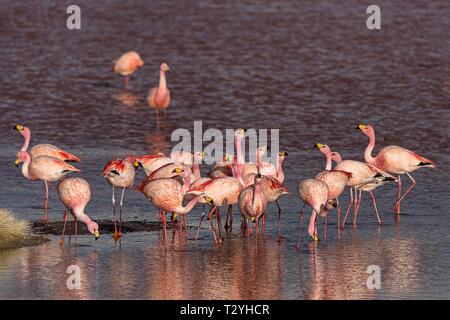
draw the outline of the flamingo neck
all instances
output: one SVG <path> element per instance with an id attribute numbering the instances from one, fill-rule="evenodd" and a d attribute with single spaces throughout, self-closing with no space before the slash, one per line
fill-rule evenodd
<path id="1" fill-rule="evenodd" d="M 75 217 L 81 222 L 86 224 L 87 225 L 92 222 L 92 221 L 88 215 L 84 213 L 84 207 L 77 207 L 76 209 L 72 209 L 72 212 Z"/>
<path id="2" fill-rule="evenodd" d="M 338 165 L 341 161 L 342 163 L 342 156 L 341 158 L 340 154 L 336 153 L 335 156 L 335 161 Z"/>
<path id="3" fill-rule="evenodd" d="M 277 180 L 281 183 L 283 183 L 285 178 L 282 167 L 283 158 L 279 156 L 277 158 Z"/>
<path id="4" fill-rule="evenodd" d="M 193 167 L 193 174 L 195 178 L 196 179 L 200 179 L 201 177 L 200 169 L 199 168 L 199 164 L 196 162 L 194 162 Z"/>
<path id="5" fill-rule="evenodd" d="M 29 154 L 28 153 L 26 160 L 23 162 L 21 170 L 23 175 L 28 179 L 31 180 L 35 180 L 34 176 L 31 175 L 29 171 L 29 166 L 31 162 L 31 158 Z"/>
<path id="6" fill-rule="evenodd" d="M 255 201 L 257 200 L 254 200 L 258 197 L 259 198 L 261 194 L 261 183 L 259 180 L 259 182 L 254 184 L 253 197 L 252 206 L 254 206 L 255 205 Z"/>
<path id="7" fill-rule="evenodd" d="M 259 172 L 261 172 L 261 171 L 263 168 L 262 155 L 259 150 L 258 150 L 256 154 L 256 161 Z"/>
<path id="8" fill-rule="evenodd" d="M 235 137 L 235 143 L 236 153 L 238 164 L 243 164 L 244 162 L 244 157 L 242 152 L 241 143 L 242 142 L 240 138 L 239 137 Z"/>
<path id="9" fill-rule="evenodd" d="M 167 89 L 167 85 L 166 81 L 165 72 L 162 70 L 160 70 L 160 74 L 159 89 Z"/>
<path id="10" fill-rule="evenodd" d="M 196 204 L 199 200 L 199 195 L 188 202 L 186 206 L 180 206 L 180 209 L 175 213 L 182 214 L 186 214 L 192 210 L 192 209 Z"/>
<path id="11" fill-rule="evenodd" d="M 326 155 L 326 165 L 325 170 L 331 170 L 332 166 L 332 163 L 331 154 L 332 153 L 328 152 L 324 155 Z"/>
<path id="12" fill-rule="evenodd" d="M 29 146 L 31 135 L 29 131 L 25 131 L 24 134 L 25 140 L 23 145 L 21 149 L 21 151 L 27 151 L 27 150 Z"/>
<path id="13" fill-rule="evenodd" d="M 189 173 L 184 176 L 183 177 L 183 193 L 186 193 L 189 189 L 191 181 L 191 173 L 189 171 L 185 171 Z"/>
<path id="14" fill-rule="evenodd" d="M 365 150 L 364 155 L 365 161 L 370 164 L 374 164 L 375 160 L 374 156 L 373 158 L 372 156 L 372 152 L 375 146 L 375 135 L 374 131 L 370 131 L 369 134 L 369 143 Z"/>

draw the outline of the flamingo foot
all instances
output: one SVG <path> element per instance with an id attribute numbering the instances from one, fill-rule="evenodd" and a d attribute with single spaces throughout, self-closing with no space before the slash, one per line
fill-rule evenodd
<path id="1" fill-rule="evenodd" d="M 398 215 L 400 214 L 400 202 L 397 202 L 395 203 L 394 212 L 397 216 Z"/>
<path id="2" fill-rule="evenodd" d="M 42 221 L 46 223 L 47 221 L 48 223 L 48 214 L 46 213 L 45 212 L 42 218 Z"/>
<path id="3" fill-rule="evenodd" d="M 116 229 L 112 236 L 115 241 L 117 241 L 121 238 L 122 234 L 122 233 L 117 231 Z"/>
<path id="4" fill-rule="evenodd" d="M 319 240 L 318 236 L 316 235 L 318 234 L 313 234 L 312 239 L 314 242 L 318 242 Z"/>

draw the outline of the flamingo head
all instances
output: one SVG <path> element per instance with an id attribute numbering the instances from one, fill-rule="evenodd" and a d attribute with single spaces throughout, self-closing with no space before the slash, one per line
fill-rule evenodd
<path id="1" fill-rule="evenodd" d="M 215 204 L 212 198 L 208 196 L 205 194 L 200 194 L 199 197 L 200 197 L 207 203 L 212 206 L 216 205 Z"/>
<path id="2" fill-rule="evenodd" d="M 329 199 L 326 204 L 326 208 L 329 209 L 331 209 L 336 208 L 337 204 L 336 200 L 334 199 Z"/>
<path id="3" fill-rule="evenodd" d="M 245 135 L 246 129 L 240 128 L 235 130 L 235 134 L 234 134 L 237 139 L 238 137 L 240 141 L 241 140 L 243 139 Z"/>
<path id="4" fill-rule="evenodd" d="M 99 231 L 99 227 L 97 223 L 92 221 L 89 223 L 88 223 L 87 227 L 90 233 L 94 235 L 95 236 L 95 240 L 99 240 L 98 239 L 100 235 Z"/>
<path id="5" fill-rule="evenodd" d="M 355 128 L 361 130 L 365 135 L 370 137 L 370 135 L 374 134 L 374 130 L 372 126 L 370 125 L 360 124 Z"/>
<path id="6" fill-rule="evenodd" d="M 22 136 L 26 137 L 30 135 L 30 131 L 29 128 L 26 127 L 22 125 L 18 124 L 15 127 L 14 125 L 14 129 L 18 131 Z"/>
<path id="7" fill-rule="evenodd" d="M 331 153 L 331 150 L 329 146 L 325 144 L 317 143 L 313 146 L 318 149 L 319 149 L 322 153 L 326 155 Z"/>
<path id="8" fill-rule="evenodd" d="M 226 163 L 232 163 L 234 158 L 233 155 L 227 154 L 226 153 L 223 157 L 223 162 Z"/>
<path id="9" fill-rule="evenodd" d="M 331 155 L 331 159 L 337 163 L 341 162 L 342 160 L 341 155 L 337 152 L 332 152 Z"/>
<path id="10" fill-rule="evenodd" d="M 167 63 L 162 63 L 160 66 L 160 70 L 164 72 L 168 72 L 170 69 Z"/>
<path id="11" fill-rule="evenodd" d="M 21 162 L 23 162 L 27 161 L 30 157 L 29 153 L 25 151 L 19 151 L 16 156 L 15 164 L 17 168 Z"/>
<path id="12" fill-rule="evenodd" d="M 255 186 L 256 184 L 260 184 L 262 180 L 262 175 L 259 173 L 258 172 L 255 176 L 254 181 Z"/>

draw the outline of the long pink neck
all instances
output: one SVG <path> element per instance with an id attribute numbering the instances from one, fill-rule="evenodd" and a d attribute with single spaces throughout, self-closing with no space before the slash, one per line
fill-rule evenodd
<path id="1" fill-rule="evenodd" d="M 340 164 L 338 163 L 342 162 L 342 158 L 340 154 L 336 152 L 334 158 L 336 159 L 334 159 L 337 164 Z"/>
<path id="2" fill-rule="evenodd" d="M 200 169 L 199 168 L 199 164 L 196 162 L 194 162 L 193 167 L 193 174 L 195 178 L 196 179 L 200 179 L 201 177 Z"/>
<path id="3" fill-rule="evenodd" d="M 325 170 L 331 170 L 332 166 L 331 152 L 329 150 L 325 153 L 326 159 L 326 165 Z"/>
<path id="4" fill-rule="evenodd" d="M 175 213 L 181 214 L 185 214 L 191 211 L 194 206 L 195 206 L 199 199 L 199 195 L 188 202 L 186 206 L 180 206 L 180 209 Z"/>
<path id="5" fill-rule="evenodd" d="M 262 152 L 258 150 L 257 149 L 256 156 L 256 163 L 260 173 L 263 168 L 262 157 Z"/>
<path id="6" fill-rule="evenodd" d="M 167 85 L 166 81 L 165 72 L 162 70 L 160 70 L 160 74 L 159 89 L 167 89 Z"/>
<path id="7" fill-rule="evenodd" d="M 232 171 L 233 176 L 236 178 L 243 188 L 244 186 L 245 188 L 245 183 L 242 176 L 242 172 L 238 167 L 234 165 L 230 165 L 230 167 Z"/>
<path id="8" fill-rule="evenodd" d="M 238 164 L 243 164 L 244 162 L 244 157 L 242 151 L 241 142 L 242 140 L 238 137 L 236 135 L 235 139 L 235 143 L 236 153 Z"/>
<path id="9" fill-rule="evenodd" d="M 34 176 L 31 175 L 29 171 L 29 166 L 31 162 L 31 158 L 29 154 L 27 154 L 26 160 L 23 162 L 21 170 L 23 175 L 28 179 L 31 180 L 35 180 Z"/>
<path id="10" fill-rule="evenodd" d="M 78 207 L 72 210 L 73 213 L 77 219 L 78 220 L 87 225 L 92 222 L 92 221 L 88 215 L 84 213 L 84 206 L 82 207 Z"/>
<path id="11" fill-rule="evenodd" d="M 255 200 L 258 196 L 258 199 L 261 195 L 261 182 L 259 181 L 260 182 L 256 182 L 254 185 L 253 200 L 252 205 L 256 204 L 255 203 Z"/>
<path id="12" fill-rule="evenodd" d="M 30 131 L 28 130 L 24 130 L 24 134 L 25 140 L 23 145 L 21 149 L 21 151 L 27 151 L 27 150 L 29 146 L 31 135 Z"/>
<path id="13" fill-rule="evenodd" d="M 282 163 L 284 159 L 283 157 L 279 156 L 277 158 L 277 180 L 281 183 L 283 183 L 285 178 L 282 167 Z"/>
<path id="14" fill-rule="evenodd" d="M 183 177 L 182 175 L 183 181 L 183 193 L 186 193 L 189 189 L 191 181 L 191 175 L 190 171 L 186 169 L 184 172 Z"/>
<path id="15" fill-rule="evenodd" d="M 364 155 L 365 161 L 370 164 L 374 164 L 375 163 L 375 159 L 376 158 L 372 157 L 372 152 L 375 146 L 375 134 L 373 130 L 370 130 L 369 133 L 369 143 L 365 150 Z"/>

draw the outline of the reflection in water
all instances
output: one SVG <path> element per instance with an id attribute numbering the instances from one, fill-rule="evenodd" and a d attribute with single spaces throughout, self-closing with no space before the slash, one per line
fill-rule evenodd
<path id="1" fill-rule="evenodd" d="M 124 105 L 128 107 L 133 107 L 139 105 L 140 101 L 141 102 L 139 98 L 135 95 L 129 92 L 121 92 L 123 93 L 115 94 L 112 97 L 112 98 L 120 102 Z"/>

